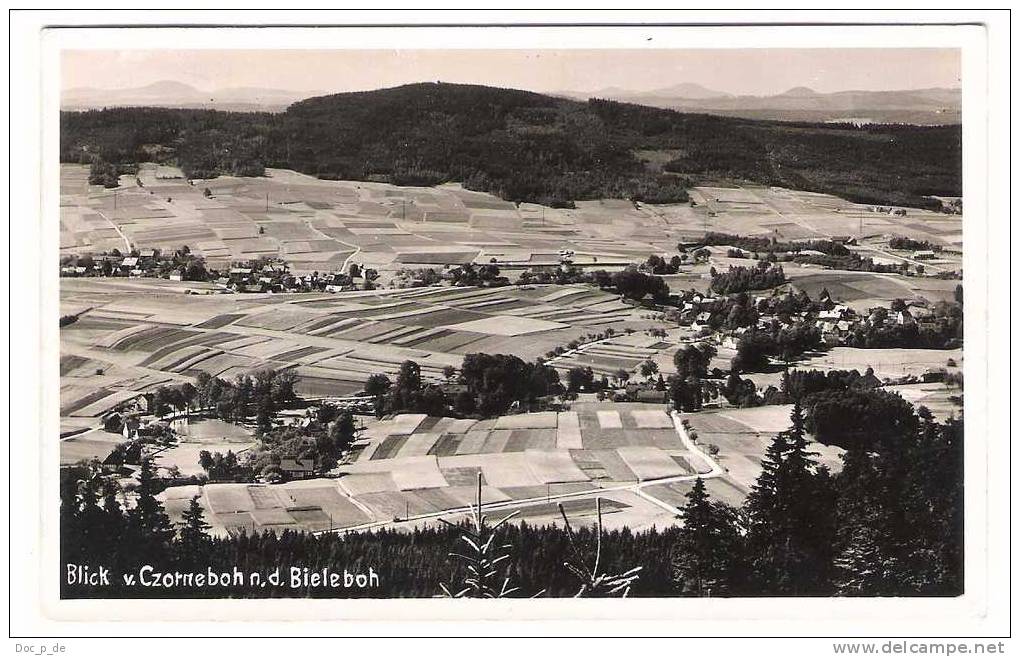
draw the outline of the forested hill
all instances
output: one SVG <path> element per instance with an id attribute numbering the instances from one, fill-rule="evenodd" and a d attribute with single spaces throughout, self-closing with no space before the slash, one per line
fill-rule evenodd
<path id="1" fill-rule="evenodd" d="M 190 178 L 261 174 L 265 167 L 289 168 L 325 178 L 385 181 L 403 185 L 461 181 L 469 188 L 491 192 L 509 200 L 560 204 L 600 197 L 662 202 L 686 200 L 685 186 L 701 179 L 730 178 L 835 194 L 855 201 L 917 206 L 937 206 L 927 195 L 958 196 L 961 192 L 961 126 L 835 125 L 769 122 L 695 114 L 594 99 L 584 102 L 510 89 L 425 82 L 382 90 L 317 97 L 300 101 L 281 114 L 179 109 L 127 108 L 61 113 L 61 159 L 67 162 L 88 162 L 96 157 L 118 166 L 154 160 L 178 164 Z"/>

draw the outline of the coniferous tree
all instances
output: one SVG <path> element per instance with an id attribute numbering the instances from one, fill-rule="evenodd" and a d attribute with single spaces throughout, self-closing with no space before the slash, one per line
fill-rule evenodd
<path id="1" fill-rule="evenodd" d="M 207 561 L 209 540 L 208 531 L 211 527 L 205 520 L 203 507 L 198 502 L 199 496 L 195 496 L 189 501 L 189 506 L 182 514 L 182 521 L 179 525 L 177 546 L 179 556 L 184 562 L 200 565 Z"/>
<path id="2" fill-rule="evenodd" d="M 147 563 L 147 559 L 156 559 L 160 555 L 165 554 L 176 532 L 161 503 L 155 497 L 159 490 L 159 484 L 151 459 L 144 458 L 138 476 L 139 484 L 137 488 L 135 505 L 128 513 L 128 527 L 138 544 L 135 554 L 140 563 Z"/>
<path id="3" fill-rule="evenodd" d="M 712 502 L 709 498 L 703 481 L 699 476 L 686 496 L 688 501 L 682 512 L 683 525 L 680 530 L 673 557 L 673 574 L 677 587 L 682 594 L 700 596 L 733 594 L 738 590 L 744 574 L 741 539 L 737 527 L 735 510 L 725 504 Z"/>
<path id="4" fill-rule="evenodd" d="M 762 473 L 746 502 L 749 525 L 747 539 L 753 579 L 757 584 L 759 594 L 786 595 L 824 595 L 830 591 L 833 533 L 832 517 L 835 500 L 831 479 L 827 470 L 819 468 L 808 451 L 802 409 L 796 403 L 791 415 L 792 429 L 778 434 L 766 452 Z"/>
<path id="5" fill-rule="evenodd" d="M 874 457 L 863 449 L 857 448 L 844 453 L 844 466 L 838 478 L 838 500 L 836 510 L 836 554 L 834 560 L 834 580 L 835 592 L 840 595 L 857 596 L 890 595 L 901 590 L 900 573 L 902 566 L 890 541 L 893 523 L 874 462 Z"/>

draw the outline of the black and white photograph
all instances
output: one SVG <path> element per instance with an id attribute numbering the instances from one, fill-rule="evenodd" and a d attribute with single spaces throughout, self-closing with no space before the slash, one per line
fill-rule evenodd
<path id="1" fill-rule="evenodd" d="M 522 614 L 553 601 L 569 615 L 577 599 L 599 599 L 619 610 L 704 604 L 734 616 L 729 605 L 826 607 L 829 603 L 962 604 L 988 592 L 989 483 L 974 477 L 1009 437 L 992 435 L 986 409 L 992 351 L 986 322 L 996 228 L 990 215 L 984 150 L 969 150 L 986 129 L 985 67 L 983 38 L 968 26 L 853 29 L 819 40 L 809 25 L 736 28 L 560 28 L 561 39 L 535 40 L 535 31 L 449 28 L 426 43 L 412 27 L 347 35 L 343 28 L 278 29 L 263 37 L 192 40 L 186 27 L 108 28 L 109 40 L 55 27 L 43 61 L 41 277 L 50 281 L 43 414 L 41 444 L 46 551 L 39 576 L 54 584 L 54 609 L 89 609 L 90 619 L 154 600 L 181 606 L 262 599 L 262 610 L 285 600 L 418 601 L 415 614 L 454 608 L 481 619 L 508 598 Z"/>

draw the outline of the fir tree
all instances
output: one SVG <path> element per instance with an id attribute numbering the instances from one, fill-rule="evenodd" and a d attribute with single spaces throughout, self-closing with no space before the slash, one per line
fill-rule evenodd
<path id="1" fill-rule="evenodd" d="M 138 477 L 139 484 L 136 490 L 137 498 L 134 506 L 128 513 L 128 527 L 138 541 L 137 557 L 144 563 L 147 558 L 156 558 L 160 555 L 165 554 L 175 534 L 174 529 L 160 502 L 154 497 L 158 492 L 158 481 L 151 460 L 147 458 L 142 460 Z"/>
<path id="2" fill-rule="evenodd" d="M 204 564 L 209 542 L 208 531 L 211 527 L 205 520 L 203 507 L 198 502 L 199 496 L 195 495 L 190 501 L 189 506 L 182 514 L 183 522 L 179 523 L 178 538 L 178 551 L 183 560 L 191 563 Z"/>
<path id="3" fill-rule="evenodd" d="M 829 593 L 831 574 L 833 531 L 832 518 L 835 500 L 831 480 L 827 471 L 818 467 L 807 447 L 803 415 L 799 404 L 795 404 L 791 417 L 791 430 L 778 434 L 766 452 L 762 473 L 745 503 L 750 523 L 747 540 L 752 562 L 753 575 L 763 594 L 792 595 L 819 595 Z"/>
<path id="4" fill-rule="evenodd" d="M 837 527 L 836 555 L 834 559 L 834 584 L 837 595 L 856 596 L 895 595 L 901 590 L 898 575 L 902 565 L 897 559 L 895 546 L 891 545 L 892 523 L 874 464 L 874 458 L 863 449 L 853 449 L 843 455 L 844 466 L 839 477 L 839 498 L 836 511 Z"/>
<path id="5" fill-rule="evenodd" d="M 734 585 L 740 581 L 742 573 L 740 536 L 737 531 L 734 510 L 726 505 L 710 501 L 703 480 L 699 477 L 686 495 L 688 502 L 682 513 L 683 524 L 674 550 L 673 563 L 674 579 L 681 593 L 695 596 L 724 595 L 734 592 Z"/>

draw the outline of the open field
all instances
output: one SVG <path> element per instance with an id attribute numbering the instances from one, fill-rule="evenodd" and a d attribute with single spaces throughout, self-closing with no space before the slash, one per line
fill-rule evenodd
<path id="1" fill-rule="evenodd" d="M 98 417 L 127 399 L 166 383 L 191 380 L 201 372 L 226 378 L 263 367 L 294 368 L 299 377 L 298 393 L 309 396 L 342 396 L 357 392 L 372 373 L 395 374 L 404 359 L 420 362 L 425 378 L 439 380 L 446 365 L 459 366 L 465 353 L 513 353 L 529 361 L 611 322 L 618 332 L 628 327 L 640 330 L 654 324 L 613 295 L 583 285 L 512 287 L 486 289 L 449 287 L 328 294 L 184 294 L 193 284 L 144 279 L 79 278 L 61 280 L 61 308 L 87 310 L 78 321 L 61 329 L 61 415 L 68 417 Z M 653 350 L 624 343 L 602 346 L 613 367 L 632 367 Z"/>
<path id="2" fill-rule="evenodd" d="M 791 405 L 774 405 L 754 408 L 705 411 L 684 416 L 698 435 L 698 443 L 703 446 L 713 444 L 720 448 L 716 459 L 727 472 L 723 478 L 733 490 L 727 490 L 727 485 L 718 483 L 718 479 L 711 480 L 720 493 L 719 499 L 726 501 L 750 491 L 761 471 L 761 459 L 775 434 L 789 429 Z M 841 449 L 812 442 L 810 450 L 817 453 L 816 460 L 834 472 L 841 469 Z M 715 494 L 710 487 L 710 494 Z"/>
<path id="3" fill-rule="evenodd" d="M 961 281 L 866 272 L 856 272 L 802 268 L 787 264 L 783 270 L 791 281 L 790 285 L 797 291 L 803 291 L 813 298 L 818 298 L 824 288 L 828 290 L 833 300 L 843 303 L 859 312 L 865 312 L 877 306 L 888 306 L 895 299 L 909 300 L 919 297 L 932 301 L 951 301 L 956 287 Z"/>
<path id="4" fill-rule="evenodd" d="M 453 185 L 425 188 L 321 180 L 277 169 L 258 179 L 221 178 L 189 184 L 170 170 L 142 167 L 140 187 L 126 177 L 118 191 L 89 188 L 84 167 L 64 165 L 61 182 L 61 253 L 188 245 L 216 267 L 263 255 L 284 257 L 296 273 L 338 270 L 351 261 L 381 270 L 384 285 L 398 269 L 496 261 L 507 274 L 534 266 L 558 266 L 560 248 L 574 251 L 576 264 L 613 269 L 676 251 L 676 244 L 711 231 L 797 240 L 867 233 L 866 255 L 894 258 L 876 236 L 899 235 L 958 247 L 961 218 L 913 210 L 899 218 L 824 195 L 761 187 L 699 187 L 692 191 L 693 204 L 656 206 L 618 201 L 583 201 L 571 210 L 512 204 Z M 530 361 L 578 339 L 583 343 L 550 361 L 555 368 L 590 367 L 599 375 L 634 370 L 647 358 L 657 362 L 665 375 L 673 371 L 672 354 L 690 330 L 670 327 L 667 338 L 651 337 L 644 330 L 665 326 L 648 311 L 631 307 L 617 296 L 582 285 L 481 288 L 431 287 L 324 294 L 223 294 L 215 285 L 147 279 L 61 279 L 61 313 L 83 313 L 78 321 L 61 329 L 61 393 L 62 459 L 69 463 L 113 447 L 119 437 L 92 431 L 111 407 L 160 385 L 194 379 L 200 372 L 227 378 L 263 367 L 291 368 L 298 374 L 298 393 L 313 398 L 357 393 L 371 374 L 395 375 L 402 360 L 417 361 L 426 380 L 438 381 L 469 352 L 508 353 Z M 217 484 L 195 489 L 217 533 L 298 528 L 312 531 L 380 525 L 410 527 L 469 505 L 480 474 L 486 503 L 518 511 L 530 522 L 558 522 L 557 500 L 573 519 L 590 523 L 594 495 L 606 499 L 607 527 L 671 525 L 694 476 L 706 475 L 712 497 L 738 505 L 754 482 L 770 437 L 789 426 L 789 407 L 710 410 L 688 416 L 702 446 L 717 445 L 724 476 L 680 435 L 661 405 L 575 403 L 569 411 L 508 416 L 484 421 L 404 415 L 372 424 L 338 479 L 315 479 L 274 486 Z M 789 266 L 791 285 L 816 297 L 824 286 L 838 300 L 860 309 L 921 295 L 932 300 L 951 298 L 956 281 Z M 835 349 L 800 366 L 823 369 L 873 368 L 880 378 L 919 374 L 952 358 L 962 364 L 962 351 Z M 198 451 L 242 451 L 253 443 L 245 432 L 212 423 L 194 423 L 183 431 L 180 445 L 157 456 L 159 465 L 197 474 Z M 668 278 L 672 289 L 707 289 L 709 268 L 748 263 L 715 248 L 710 261 Z M 943 387 L 901 386 L 904 397 L 946 416 L 955 408 Z M 171 515 L 182 512 L 189 497 L 171 488 L 166 494 Z M 839 451 L 817 445 L 821 462 L 837 470 Z M 726 367 L 733 351 L 721 348 L 712 366 Z M 608 328 L 616 334 L 592 343 L 583 340 Z"/>
<path id="5" fill-rule="evenodd" d="M 141 164 L 141 187 L 126 175 L 116 191 L 88 186 L 86 166 L 66 164 L 61 166 L 61 253 L 79 253 L 129 247 L 176 248 L 185 243 L 216 267 L 262 255 L 285 257 L 296 272 L 327 271 L 340 268 L 348 259 L 384 272 L 402 268 L 497 261 L 503 266 L 557 265 L 559 249 L 574 250 L 576 263 L 611 268 L 646 259 L 649 254 L 674 252 L 676 242 L 711 231 L 748 235 L 767 235 L 790 240 L 846 235 L 886 235 L 919 239 L 956 247 L 962 240 L 962 218 L 908 208 L 906 216 L 894 216 L 830 196 L 773 187 L 697 187 L 690 192 L 695 204 L 650 205 L 619 200 L 579 201 L 574 209 L 555 209 L 522 202 L 519 207 L 488 194 L 468 191 L 453 183 L 431 188 L 394 186 L 380 183 L 323 180 L 286 170 L 268 169 L 266 177 L 186 181 L 151 164 Z"/>
<path id="6" fill-rule="evenodd" d="M 472 502 L 480 474 L 485 503 L 520 511 L 520 521 L 551 523 L 559 521 L 557 502 L 562 502 L 569 516 L 584 524 L 594 521 L 594 496 L 603 497 L 608 526 L 627 527 L 663 526 L 676 521 L 670 503 L 642 492 L 646 487 L 663 486 L 711 473 L 704 457 L 690 452 L 662 406 L 639 404 L 580 404 L 571 412 L 525 414 L 480 421 L 403 414 L 371 424 L 360 439 L 364 446 L 355 462 L 339 467 L 339 478 L 297 481 L 275 486 L 223 484 L 208 484 L 197 492 L 218 533 L 285 528 L 314 531 L 365 526 L 410 527 L 418 521 L 459 512 Z M 599 418 L 613 413 L 623 428 L 600 429 Z"/>
<path id="7" fill-rule="evenodd" d="M 954 388 L 948 388 L 942 383 L 920 383 L 887 387 L 886 390 L 896 393 L 912 404 L 926 407 L 938 421 L 942 421 L 951 416 L 959 417 L 963 414 L 962 397 L 962 391 Z M 950 397 L 957 397 L 956 401 Z"/>
<path id="8" fill-rule="evenodd" d="M 868 367 L 873 368 L 875 375 L 881 379 L 912 375 L 919 376 L 931 369 L 945 369 L 950 372 L 954 372 L 963 367 L 964 357 L 963 349 L 944 350 L 924 349 L 858 349 L 846 347 L 838 347 L 798 364 L 798 369 L 817 369 L 821 370 L 840 369 L 856 369 L 863 373 Z M 946 364 L 951 360 L 955 362 L 956 366 L 951 367 Z"/>
<path id="9" fill-rule="evenodd" d="M 188 182 L 182 178 L 161 177 L 153 164 L 141 164 L 140 185 L 126 175 L 117 191 L 87 186 L 87 166 L 64 164 L 61 169 L 61 253 L 97 252 L 114 248 L 176 248 L 185 243 L 215 266 L 226 266 L 230 261 L 266 255 L 285 257 L 296 272 L 338 270 L 348 258 L 381 271 L 412 267 L 488 262 L 493 258 L 507 265 L 558 264 L 559 249 L 575 250 L 579 261 L 623 265 L 633 259 L 630 255 L 658 252 L 677 240 L 670 233 L 670 223 L 659 218 L 656 211 L 614 201 L 582 203 L 576 210 L 559 210 L 524 204 L 520 207 L 487 194 L 467 191 L 454 183 L 433 188 L 403 187 L 367 182 L 325 181 L 290 171 L 269 169 L 265 178 L 221 178 Z"/>
<path id="10" fill-rule="evenodd" d="M 843 235 L 880 235 L 901 236 L 951 246 L 959 246 L 962 242 L 962 216 L 948 215 L 908 207 L 903 217 L 876 211 L 871 206 L 858 204 L 824 194 L 771 187 L 744 185 L 739 187 L 696 187 L 690 195 L 705 215 L 703 229 L 732 234 L 775 236 L 779 239 L 793 241 Z"/>
<path id="11" fill-rule="evenodd" d="M 86 166 L 61 166 L 61 237 L 63 254 L 131 247 L 177 248 L 185 243 L 216 267 L 260 255 L 284 256 L 296 272 L 335 270 L 349 260 L 390 273 L 402 267 L 495 261 L 505 267 L 557 266 L 559 249 L 573 250 L 578 263 L 617 268 L 655 253 L 674 254 L 676 243 L 712 231 L 801 239 L 856 233 L 902 235 L 953 246 L 962 219 L 916 210 L 898 218 L 825 195 L 756 186 L 699 187 L 691 191 L 695 204 L 653 206 L 623 201 L 582 201 L 572 210 L 513 204 L 451 184 L 432 188 L 404 187 L 364 182 L 324 181 L 286 170 L 269 170 L 263 178 L 221 178 L 189 184 L 173 168 L 142 165 L 138 185 L 127 176 L 116 191 L 87 185 Z M 444 365 L 455 365 L 471 352 L 511 353 L 529 361 L 585 335 L 613 327 L 616 337 L 580 347 L 552 362 L 559 369 L 588 365 L 599 375 L 634 369 L 648 357 L 670 372 L 668 345 L 640 334 L 622 334 L 661 325 L 612 295 L 582 286 L 481 289 L 469 288 L 418 288 L 328 295 L 223 295 L 211 284 L 119 279 L 61 279 L 61 313 L 87 311 L 78 322 L 61 331 L 62 353 L 83 360 L 62 365 L 62 417 L 97 417 L 133 394 L 204 373 L 228 377 L 265 366 L 293 367 L 300 377 L 299 392 L 313 397 L 356 393 L 370 373 L 392 373 L 408 357 L 421 363 L 426 377 L 438 377 Z M 861 308 L 919 294 L 935 299 L 950 297 L 956 282 L 924 278 L 789 268 L 793 285 L 816 295 L 824 286 L 838 299 Z M 672 276 L 670 286 L 704 288 L 709 264 Z M 721 267 L 729 260 L 715 253 L 711 264 Z"/>

